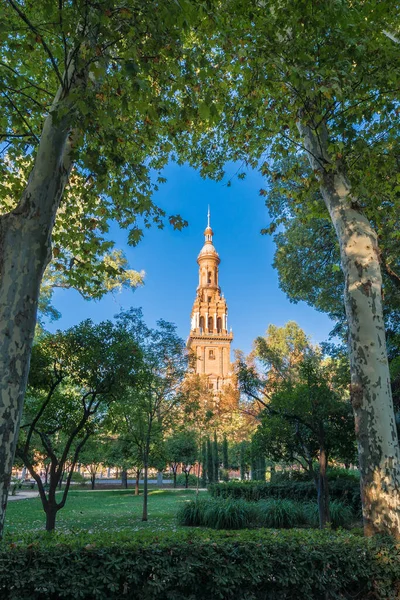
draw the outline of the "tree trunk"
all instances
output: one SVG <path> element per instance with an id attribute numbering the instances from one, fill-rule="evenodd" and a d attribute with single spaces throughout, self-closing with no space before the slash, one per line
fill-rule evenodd
<path id="1" fill-rule="evenodd" d="M 128 477 L 127 470 L 123 469 L 121 472 L 121 484 L 123 488 L 127 489 L 128 487 Z"/>
<path id="2" fill-rule="evenodd" d="M 330 521 L 329 500 L 329 488 L 327 476 L 327 456 L 325 448 L 321 446 L 319 454 L 319 468 L 317 492 L 319 517 L 319 528 L 323 530 Z"/>
<path id="3" fill-rule="evenodd" d="M 33 168 L 26 187 L 18 206 L 11 212 L 0 217 L 0 337 L 2 341 L 0 351 L 0 538 L 3 531 L 8 492 L 29 368 L 31 350 L 35 327 L 40 286 L 45 268 L 51 257 L 51 236 L 56 214 L 71 168 L 70 151 L 71 147 L 70 130 L 71 110 L 64 119 L 54 122 L 51 111 L 62 103 L 68 104 L 60 88 L 49 115 L 45 120 Z M 71 60 L 71 72 L 75 68 Z"/>
<path id="4" fill-rule="evenodd" d="M 46 511 L 46 531 L 51 532 L 53 532 L 55 529 L 57 510 L 57 507 L 53 505 L 48 504 Z"/>
<path id="5" fill-rule="evenodd" d="M 140 492 L 139 488 L 140 480 L 140 475 L 141 471 L 142 470 L 138 469 L 136 471 L 135 491 L 135 496 L 139 496 Z"/>
<path id="6" fill-rule="evenodd" d="M 185 488 L 188 489 L 189 475 L 189 473 L 185 471 Z"/>
<path id="7" fill-rule="evenodd" d="M 309 161 L 320 182 L 320 189 L 336 232 L 340 247 L 341 263 L 345 281 L 344 297 L 349 333 L 348 343 L 351 373 L 351 397 L 354 414 L 361 477 L 360 481 L 365 535 L 371 535 L 381 533 L 400 538 L 400 455 L 394 415 L 387 355 L 382 304 L 382 283 L 377 236 L 357 205 L 357 199 L 352 196 L 350 184 L 339 165 L 333 165 L 327 152 L 328 138 L 326 129 L 319 130 L 317 135 L 309 125 L 299 122 L 298 127 L 309 154 Z"/>
<path id="8" fill-rule="evenodd" d="M 173 487 L 176 488 L 177 486 L 177 475 L 176 470 L 173 470 Z"/>
<path id="9" fill-rule="evenodd" d="M 91 476 L 91 489 L 94 490 L 95 488 L 96 473 L 92 473 Z"/>
<path id="10" fill-rule="evenodd" d="M 142 521 L 147 521 L 148 519 L 148 468 L 147 459 L 146 459 L 144 467 L 144 478 L 143 499 L 143 506 Z"/>

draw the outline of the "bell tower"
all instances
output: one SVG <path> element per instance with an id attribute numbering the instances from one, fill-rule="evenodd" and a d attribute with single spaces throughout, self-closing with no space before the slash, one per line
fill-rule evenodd
<path id="1" fill-rule="evenodd" d="M 197 295 L 193 305 L 191 316 L 191 329 L 187 343 L 187 347 L 192 350 L 195 356 L 195 372 L 199 374 L 205 374 L 208 379 L 209 388 L 216 393 L 220 392 L 224 386 L 232 381 L 232 369 L 230 359 L 230 349 L 233 338 L 232 331 L 228 332 L 228 310 L 226 301 L 219 285 L 219 270 L 220 258 L 213 244 L 213 233 L 210 223 L 210 212 L 208 208 L 208 222 L 204 233 L 205 237 L 205 242 L 198 256 L 197 261 L 199 268 L 199 283 L 197 289 Z"/>

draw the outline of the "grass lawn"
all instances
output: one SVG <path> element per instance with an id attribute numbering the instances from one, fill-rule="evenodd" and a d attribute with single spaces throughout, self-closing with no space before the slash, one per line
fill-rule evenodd
<path id="1" fill-rule="evenodd" d="M 178 507 L 184 502 L 194 497 L 195 490 L 153 490 L 149 492 L 148 509 L 149 520 L 143 523 L 141 519 L 143 496 L 135 497 L 132 490 L 89 491 L 83 490 L 70 491 L 64 508 L 58 512 L 56 524 L 56 530 L 64 533 L 88 530 L 93 532 L 130 530 L 135 531 L 150 529 L 154 531 L 186 529 L 177 526 L 175 518 Z M 7 507 L 6 532 L 14 537 L 18 533 L 25 531 L 34 531 L 43 530 L 45 526 L 45 515 L 39 498 L 10 502 Z"/>

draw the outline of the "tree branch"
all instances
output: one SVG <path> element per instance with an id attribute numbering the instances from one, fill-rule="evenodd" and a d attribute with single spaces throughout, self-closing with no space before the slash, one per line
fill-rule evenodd
<path id="1" fill-rule="evenodd" d="M 38 30 L 30 21 L 13 0 L 8 0 L 9 3 L 19 16 L 38 37 L 44 49 L 48 55 L 53 66 L 54 70 L 62 88 L 64 88 L 63 79 L 58 69 L 56 61 L 47 44 Z"/>

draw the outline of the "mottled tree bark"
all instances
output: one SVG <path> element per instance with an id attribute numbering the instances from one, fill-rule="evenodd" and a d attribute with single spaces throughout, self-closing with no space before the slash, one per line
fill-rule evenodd
<path id="1" fill-rule="evenodd" d="M 74 110 L 70 100 L 71 92 L 86 85 L 87 72 L 77 72 L 75 58 L 71 60 L 44 123 L 32 170 L 26 188 L 18 205 L 13 211 L 0 217 L 0 424 L 0 539 L 3 533 L 7 498 L 29 370 L 31 349 L 34 335 L 40 286 L 44 271 L 51 257 L 51 237 L 57 211 L 72 169 L 72 159 Z M 65 115 L 61 119 L 56 112 L 61 108 Z"/>
<path id="2" fill-rule="evenodd" d="M 29 369 L 31 350 L 35 327 L 40 285 L 45 268 L 51 258 L 51 235 L 57 210 L 70 171 L 69 148 L 69 129 L 66 123 L 54 124 L 50 115 L 46 120 L 33 169 L 23 196 L 16 209 L 0 218 L 0 424 L 0 538 L 3 530 L 8 491 Z"/>
<path id="3" fill-rule="evenodd" d="M 326 128 L 320 127 L 317 132 L 308 124 L 303 123 L 300 118 L 298 127 L 308 153 L 310 164 L 319 179 L 321 192 L 336 232 L 340 247 L 341 263 L 345 281 L 344 297 L 349 334 L 348 344 L 351 373 L 351 397 L 354 414 L 360 466 L 364 529 L 367 536 L 382 532 L 400 539 L 400 454 L 393 408 L 382 305 L 382 283 L 377 236 L 371 225 L 358 207 L 357 200 L 352 194 L 350 184 L 340 164 L 332 164 L 327 151 L 328 139 Z"/>

